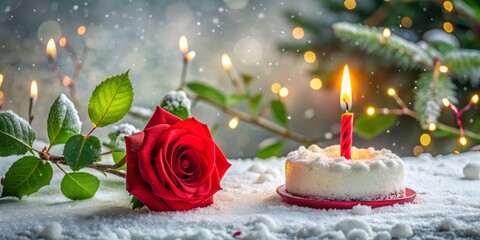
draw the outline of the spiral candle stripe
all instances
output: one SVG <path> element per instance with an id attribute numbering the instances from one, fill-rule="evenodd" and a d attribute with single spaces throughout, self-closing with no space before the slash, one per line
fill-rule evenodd
<path id="1" fill-rule="evenodd" d="M 345 157 L 347 159 L 351 159 L 352 134 L 353 124 L 353 113 L 343 113 L 341 117 L 341 131 L 340 138 L 341 156 Z"/>

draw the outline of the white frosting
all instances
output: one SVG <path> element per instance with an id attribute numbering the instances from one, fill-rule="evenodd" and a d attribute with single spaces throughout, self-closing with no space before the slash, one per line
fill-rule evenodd
<path id="1" fill-rule="evenodd" d="M 301 196 L 337 200 L 368 200 L 394 198 L 404 194 L 405 171 L 403 161 L 396 155 L 387 149 L 377 150 L 372 148 L 364 149 L 360 149 L 352 147 L 351 151 L 352 155 L 352 159 L 348 160 L 340 156 L 340 146 L 336 145 L 322 149 L 316 145 L 312 145 L 307 149 L 302 146 L 297 150 L 289 153 L 286 162 L 286 191 L 292 194 Z"/>

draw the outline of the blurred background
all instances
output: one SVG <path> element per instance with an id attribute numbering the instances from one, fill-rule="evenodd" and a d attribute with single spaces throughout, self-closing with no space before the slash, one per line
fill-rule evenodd
<path id="1" fill-rule="evenodd" d="M 222 53 L 228 53 L 237 73 L 252 76 L 251 91 L 261 92 L 265 103 L 272 99 L 278 99 L 285 105 L 288 112 L 288 129 L 310 138 L 322 138 L 322 145 L 337 144 L 340 121 L 339 89 L 343 65 L 349 64 L 353 85 L 353 112 L 358 116 L 363 115 L 368 106 L 397 108 L 395 101 L 385 93 L 389 87 L 395 88 L 399 95 L 408 105 L 412 105 L 415 82 L 421 70 L 405 71 L 393 63 L 342 43 L 333 33 L 332 24 L 339 21 L 356 22 L 372 26 L 389 27 L 393 33 L 413 42 L 424 41 L 425 34 L 436 28 L 435 37 L 468 49 L 480 49 L 480 5 L 473 0 L 454 1 L 432 0 L 374 0 L 370 1 L 340 0 L 308 0 L 286 1 L 259 0 L 157 1 L 137 0 L 105 1 L 1 0 L 0 5 L 0 72 L 5 76 L 1 88 L 4 94 L 4 109 L 10 109 L 27 118 L 30 81 L 38 80 L 39 96 L 34 111 L 36 116 L 33 125 L 40 138 L 46 139 L 46 121 L 49 108 L 61 92 L 69 93 L 51 70 L 45 49 L 48 39 L 65 37 L 72 49 L 80 55 L 84 49 L 89 49 L 76 85 L 81 101 L 80 110 L 84 131 L 91 129 L 87 112 L 88 100 L 95 86 L 108 77 L 124 72 L 129 69 L 135 92 L 134 105 L 151 109 L 158 105 L 166 93 L 179 87 L 183 59 L 177 46 L 181 34 L 187 37 L 190 49 L 196 52 L 195 58 L 189 62 L 187 80 L 202 81 L 227 93 L 235 92 L 221 61 Z M 229 158 L 256 157 L 258 148 L 279 136 L 260 127 L 240 120 L 238 126 L 229 125 L 233 116 L 202 102 L 197 102 L 192 110 L 192 115 L 215 129 L 214 138 Z M 417 155 L 423 152 L 446 154 L 456 150 L 464 151 L 478 143 L 473 140 L 465 147 L 459 147 L 455 137 L 428 136 L 429 141 L 419 139 L 426 131 L 412 118 L 401 115 L 392 127 L 370 139 L 354 136 L 354 145 L 360 147 L 388 148 L 402 156 Z M 460 106 L 466 105 L 473 94 L 479 92 L 478 85 L 468 81 L 455 81 Z M 476 105 L 462 117 L 466 129 L 480 133 L 479 109 Z M 74 67 L 67 51 L 58 45 L 57 65 L 66 75 L 73 75 Z M 303 144 L 286 138 L 285 144 L 276 154 L 283 155 Z M 455 127 L 454 113 L 444 108 L 441 116 L 442 122 Z M 128 115 L 122 122 L 129 122 L 142 129 L 146 122 Z M 112 129 L 108 127 L 99 132 L 105 136 Z M 244 104 L 235 107 L 243 112 L 248 107 Z M 265 118 L 272 118 L 266 109 Z M 279 88 L 288 89 L 279 94 Z"/>

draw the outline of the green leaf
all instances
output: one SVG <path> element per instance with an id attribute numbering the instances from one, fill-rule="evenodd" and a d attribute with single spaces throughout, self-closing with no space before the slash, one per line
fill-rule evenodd
<path id="1" fill-rule="evenodd" d="M 248 74 L 243 74 L 242 72 L 241 77 L 241 78 L 244 84 L 248 86 L 252 81 L 253 83 L 254 78 L 253 76 Z"/>
<path id="2" fill-rule="evenodd" d="M 251 110 L 254 115 L 258 115 L 259 112 L 262 105 L 263 96 L 263 92 L 262 94 L 261 92 L 256 95 L 253 96 L 250 100 L 250 102 Z"/>
<path id="3" fill-rule="evenodd" d="M 258 151 L 257 152 L 257 157 L 261 159 L 265 159 L 270 157 L 279 156 L 281 155 L 284 145 L 284 141 L 282 140 L 274 139 L 274 141 L 269 141 L 272 139 L 266 139 L 267 143 L 261 143 Z"/>
<path id="4" fill-rule="evenodd" d="M 53 174 L 52 168 L 48 162 L 45 162 L 34 156 L 26 156 L 13 163 L 5 175 L 2 197 L 10 196 L 19 198 L 20 200 L 24 195 L 29 195 L 36 192 L 44 186 L 49 185 Z"/>
<path id="5" fill-rule="evenodd" d="M 65 143 L 71 136 L 75 135 L 80 133 L 81 129 L 81 122 L 79 118 L 78 113 L 73 104 L 64 94 L 61 94 L 56 100 L 51 107 L 48 117 L 47 124 L 47 130 L 49 139 L 52 146 Z"/>
<path id="6" fill-rule="evenodd" d="M 450 132 L 437 129 L 437 130 L 434 131 L 429 134 L 434 138 L 443 138 L 455 136 L 456 135 Z"/>
<path id="7" fill-rule="evenodd" d="M 0 114 L 0 156 L 20 155 L 25 153 L 30 150 L 33 143 L 35 139 L 35 134 L 33 130 L 26 121 L 11 111 L 2 111 Z"/>
<path id="8" fill-rule="evenodd" d="M 288 124 L 288 118 L 286 109 L 282 101 L 278 100 L 272 100 L 270 104 L 270 108 L 273 115 L 273 118 L 279 123 L 284 126 L 287 126 Z"/>
<path id="9" fill-rule="evenodd" d="M 438 75 L 438 79 L 434 80 L 433 72 L 426 72 L 421 74 L 420 78 L 417 82 L 417 86 L 415 93 L 415 103 L 414 108 L 417 113 L 420 124 L 425 127 L 429 123 L 435 123 L 440 115 L 442 106 L 443 106 L 442 101 L 443 98 L 448 98 L 450 102 L 455 104 L 457 100 L 455 96 L 455 85 L 448 76 L 441 74 Z"/>
<path id="10" fill-rule="evenodd" d="M 136 197 L 132 197 L 131 201 L 130 203 L 132 204 L 132 208 L 133 210 L 142 208 L 146 205 L 144 204 L 137 199 Z"/>
<path id="11" fill-rule="evenodd" d="M 359 117 L 354 121 L 354 130 L 356 134 L 364 138 L 368 139 L 373 137 L 385 131 L 394 125 L 397 121 L 397 116 L 393 115 L 375 115 L 371 116 L 363 115 Z"/>
<path id="12" fill-rule="evenodd" d="M 226 103 L 226 97 L 221 91 L 214 88 L 204 83 L 200 82 L 191 82 L 187 84 L 187 87 L 193 92 L 199 96 L 206 99 L 218 104 L 223 105 L 227 104 Z"/>
<path id="13" fill-rule="evenodd" d="M 86 137 L 80 134 L 79 134 L 72 137 L 66 142 L 63 153 L 65 160 L 72 170 L 77 171 L 92 164 L 100 157 L 101 151 L 101 144 L 99 140 L 94 136 Z"/>
<path id="14" fill-rule="evenodd" d="M 117 163 L 126 156 L 126 152 L 112 152 L 112 157 L 116 165 L 116 163 Z M 126 170 L 126 164 L 124 164 L 124 165 L 116 169 L 122 170 Z"/>
<path id="15" fill-rule="evenodd" d="M 94 196 L 99 187 L 100 182 L 98 178 L 91 174 L 84 172 L 76 172 L 72 173 L 67 173 L 62 180 L 61 185 L 61 190 L 64 195 L 68 198 L 74 200 L 81 200 L 90 198 Z"/>
<path id="16" fill-rule="evenodd" d="M 247 101 L 248 100 L 248 96 L 246 95 L 242 95 L 234 94 L 229 96 L 228 95 L 227 101 L 227 105 L 231 106 L 239 104 Z"/>
<path id="17" fill-rule="evenodd" d="M 133 101 L 133 90 L 131 82 L 128 76 L 128 70 L 126 73 L 109 78 L 96 87 L 90 99 L 88 109 L 88 113 L 94 127 L 103 127 L 114 123 L 120 120 L 128 113 Z"/>

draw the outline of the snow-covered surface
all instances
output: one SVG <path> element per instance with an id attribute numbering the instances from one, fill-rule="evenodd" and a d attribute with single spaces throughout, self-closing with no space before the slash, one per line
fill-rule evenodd
<path id="1" fill-rule="evenodd" d="M 417 158 L 403 158 L 407 171 L 406 186 L 417 191 L 418 196 L 414 203 L 371 209 L 367 207 L 357 207 L 351 210 L 318 210 L 288 205 L 282 201 L 275 191 L 277 187 L 284 183 L 284 158 L 263 161 L 257 160 L 232 160 L 233 165 L 222 182 L 224 190 L 215 195 L 215 203 L 208 207 L 185 212 L 161 213 L 150 212 L 147 209 L 132 211 L 129 204 L 130 198 L 124 189 L 125 185 L 123 180 L 112 176 L 106 177 L 95 172 L 102 180 L 101 186 L 96 196 L 92 199 L 81 201 L 71 201 L 62 196 L 59 186 L 62 175 L 57 169 L 51 185 L 42 189 L 39 193 L 26 197 L 21 201 L 10 199 L 0 199 L 0 239 L 30 239 L 40 237 L 75 239 L 89 238 L 100 239 L 173 239 L 177 238 L 200 239 L 233 239 L 234 234 L 237 238 L 252 239 L 269 239 L 316 238 L 321 237 L 331 239 L 389 239 L 393 237 L 411 237 L 419 239 L 429 238 L 434 239 L 453 238 L 480 239 L 480 180 L 465 180 L 462 169 L 469 163 L 480 163 L 480 153 L 466 153 L 458 155 L 451 155 L 444 157 L 432 157 L 424 154 Z M 2 158 L 0 162 L 0 175 L 4 175 L 14 158 Z"/>

